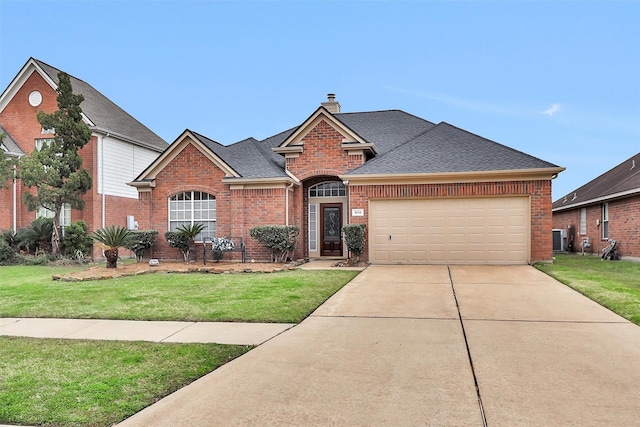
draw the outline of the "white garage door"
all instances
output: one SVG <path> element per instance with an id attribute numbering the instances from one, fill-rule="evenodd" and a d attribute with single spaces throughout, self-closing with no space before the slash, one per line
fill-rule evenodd
<path id="1" fill-rule="evenodd" d="M 385 264 L 525 264 L 529 262 L 530 234 L 530 202 L 528 197 L 506 197 L 502 198 L 470 198 L 403 200 L 370 200 L 369 210 L 370 238 L 369 246 L 371 262 Z"/>

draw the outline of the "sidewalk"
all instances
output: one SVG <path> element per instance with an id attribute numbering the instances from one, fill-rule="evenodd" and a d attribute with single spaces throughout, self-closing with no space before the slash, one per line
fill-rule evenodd
<path id="1" fill-rule="evenodd" d="M 259 345 L 296 325 L 295 324 L 263 323 L 201 322 L 110 320 L 82 319 L 22 318 L 0 318 L 0 335 L 43 338 L 106 340 L 141 341 L 183 343 L 211 343 L 245 345 Z"/>

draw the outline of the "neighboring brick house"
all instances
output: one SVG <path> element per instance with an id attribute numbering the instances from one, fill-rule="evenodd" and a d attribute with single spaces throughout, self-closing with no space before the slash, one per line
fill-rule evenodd
<path id="1" fill-rule="evenodd" d="M 329 99 L 299 126 L 261 141 L 250 138 L 228 146 L 224 146 L 198 133 L 186 129 L 131 185 L 138 189 L 140 202 L 138 216 L 141 228 L 159 230 L 160 236 L 184 223 L 199 222 L 206 224 L 205 236 L 242 237 L 247 243 L 247 259 L 265 260 L 268 253 L 248 234 L 252 227 L 265 224 L 297 225 L 301 230 L 294 258 L 344 257 L 348 255 L 341 237 L 341 227 L 349 223 L 367 224 L 367 243 L 363 259 L 376 263 L 467 263 L 520 264 L 552 259 L 551 210 L 551 181 L 563 168 L 491 141 L 445 123 L 435 124 L 399 110 L 352 113 L 340 113 L 340 105 L 330 93 Z M 178 254 L 161 238 L 155 254 L 158 258 L 177 258 Z"/>
<path id="2" fill-rule="evenodd" d="M 608 239 L 615 239 L 618 243 L 619 252 L 623 257 L 640 258 L 640 152 L 600 176 L 553 202 L 553 229 L 563 232 L 557 234 L 566 237 L 566 244 L 562 249 L 577 252 L 583 252 L 583 242 L 587 243 L 584 248 L 586 253 L 601 254 L 603 248 L 608 245 Z"/>
<path id="3" fill-rule="evenodd" d="M 85 206 L 84 211 L 76 211 L 65 207 L 61 213 L 62 221 L 66 223 L 82 219 L 87 223 L 90 231 L 112 224 L 127 226 L 127 216 L 135 215 L 138 209 L 137 192 L 125 183 L 132 180 L 158 156 L 167 146 L 166 142 L 84 81 L 71 77 L 72 91 L 85 97 L 81 105 L 85 122 L 92 131 L 91 141 L 81 150 L 83 165 L 91 174 L 93 181 L 92 189 L 84 196 Z M 34 58 L 30 58 L 0 96 L 0 132 L 6 133 L 3 150 L 13 156 L 27 155 L 53 136 L 52 130 L 43 129 L 36 118 L 38 110 L 50 113 L 58 109 L 57 98 L 58 70 Z M 50 215 L 47 211 L 31 212 L 21 202 L 21 194 L 27 190 L 19 180 L 11 184 L 11 188 L 0 191 L 0 204 L 2 211 L 0 218 L 0 229 L 19 228 L 27 227 L 38 215 Z M 93 255 L 102 256 L 97 247 Z"/>

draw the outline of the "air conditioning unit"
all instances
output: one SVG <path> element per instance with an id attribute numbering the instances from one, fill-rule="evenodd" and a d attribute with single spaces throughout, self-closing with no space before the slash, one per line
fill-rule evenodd
<path id="1" fill-rule="evenodd" d="M 566 229 L 553 229 L 553 252 L 562 252 L 566 250 L 567 246 L 567 233 Z"/>

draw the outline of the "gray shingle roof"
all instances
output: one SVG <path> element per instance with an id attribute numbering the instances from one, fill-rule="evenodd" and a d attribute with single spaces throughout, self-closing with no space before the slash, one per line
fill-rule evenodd
<path id="1" fill-rule="evenodd" d="M 356 113 L 342 113 L 333 115 L 339 120 L 366 141 L 375 144 L 376 150 L 381 156 L 401 145 L 411 140 L 435 126 L 435 124 L 423 119 L 399 110 L 389 110 L 385 111 L 364 112 Z"/>
<path id="2" fill-rule="evenodd" d="M 375 144 L 378 156 L 345 175 L 457 172 L 559 168 L 547 162 L 445 123 L 435 124 L 399 110 L 384 111 L 353 113 L 341 113 L 334 116 L 366 142 Z M 279 146 L 299 128 L 293 128 L 260 141 L 250 138 L 228 146 L 224 146 L 202 135 L 190 132 L 243 178 L 253 179 L 286 178 L 284 157 L 271 150 Z"/>
<path id="3" fill-rule="evenodd" d="M 13 139 L 9 133 L 3 128 L 0 123 L 0 134 L 5 134 L 2 144 L 9 154 L 18 155 L 24 155 L 25 153 L 17 144 Z"/>
<path id="4" fill-rule="evenodd" d="M 95 124 L 98 129 L 118 135 L 144 146 L 160 151 L 166 149 L 168 144 L 164 140 L 90 85 L 85 82 L 70 75 L 73 92 L 84 95 L 84 100 L 81 105 L 84 114 Z M 59 70 L 39 60 L 33 59 L 41 68 L 57 85 Z"/>
<path id="5" fill-rule="evenodd" d="M 264 178 L 285 177 L 287 176 L 284 170 L 284 159 L 262 146 L 260 142 L 253 138 L 248 138 L 242 141 L 226 146 L 224 146 L 196 132 L 191 131 L 191 133 L 243 178 Z"/>
<path id="6" fill-rule="evenodd" d="M 553 168 L 558 166 L 458 128 L 447 123 L 441 122 L 409 141 L 397 145 L 395 149 L 377 157 L 348 173 L 354 175 L 371 174 L 432 173 L 461 172 Z"/>
<path id="7" fill-rule="evenodd" d="M 585 205 L 591 203 L 595 203 L 623 194 L 640 194 L 640 152 L 596 178 L 577 189 L 562 197 L 555 201 L 552 206 L 552 210 L 563 210 Z"/>

